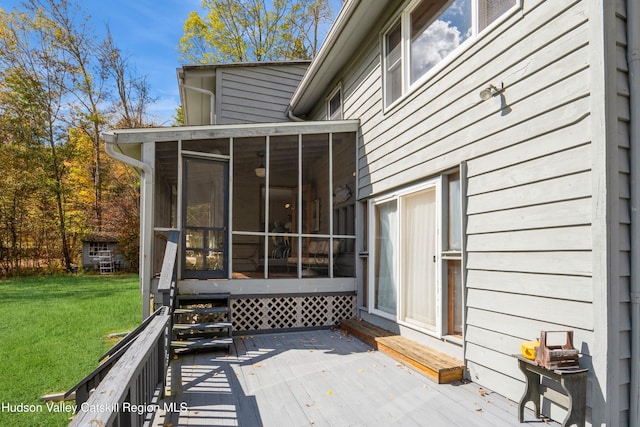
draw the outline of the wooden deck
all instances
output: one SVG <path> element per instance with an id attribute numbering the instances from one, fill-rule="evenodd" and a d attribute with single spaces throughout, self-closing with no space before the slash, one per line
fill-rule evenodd
<path id="1" fill-rule="evenodd" d="M 399 361 L 410 365 L 437 383 L 442 384 L 462 381 L 464 374 L 464 365 L 462 361 L 414 342 L 406 338 L 361 320 L 352 319 L 341 321 L 341 328 L 367 344 Z"/>
<path id="2" fill-rule="evenodd" d="M 415 371 L 339 330 L 314 331 L 235 337 L 231 355 L 213 352 L 184 355 L 173 361 L 170 376 L 174 391 L 164 402 L 175 403 L 175 410 L 159 411 L 152 426 L 240 426 L 244 427 L 330 426 L 517 426 L 517 404 L 472 383 L 436 384 Z M 528 425 L 549 425 L 549 423 L 528 421 Z M 528 411 L 525 419 L 533 420 L 532 413 Z"/>

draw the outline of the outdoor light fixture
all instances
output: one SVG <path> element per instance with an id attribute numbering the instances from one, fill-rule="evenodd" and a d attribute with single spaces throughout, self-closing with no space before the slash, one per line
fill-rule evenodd
<path id="1" fill-rule="evenodd" d="M 256 155 L 261 159 L 260 167 L 255 168 L 255 172 L 256 176 L 260 178 L 264 178 L 266 174 L 266 170 L 264 165 L 264 161 L 262 160 L 264 157 L 264 152 L 260 152 Z"/>
<path id="2" fill-rule="evenodd" d="M 504 84 L 500 82 L 500 88 L 499 88 L 492 84 L 480 91 L 479 95 L 482 100 L 482 101 L 486 101 L 493 97 L 494 97 L 500 94 L 504 91 Z"/>

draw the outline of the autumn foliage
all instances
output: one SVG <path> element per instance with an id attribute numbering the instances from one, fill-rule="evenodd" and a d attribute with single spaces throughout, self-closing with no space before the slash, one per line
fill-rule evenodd
<path id="1" fill-rule="evenodd" d="M 89 19 L 76 4 L 66 0 L 28 0 L 21 8 L 10 11 L 0 10 L 0 275 L 15 275 L 44 270 L 71 270 L 80 263 L 82 237 L 92 233 L 110 233 L 118 236 L 121 249 L 132 265 L 137 265 L 138 248 L 139 184 L 137 175 L 125 165 L 109 158 L 104 152 L 103 131 L 116 127 L 138 127 L 148 125 L 144 109 L 151 101 L 145 79 L 134 75 L 127 60 L 109 35 L 101 40 L 92 32 Z"/>

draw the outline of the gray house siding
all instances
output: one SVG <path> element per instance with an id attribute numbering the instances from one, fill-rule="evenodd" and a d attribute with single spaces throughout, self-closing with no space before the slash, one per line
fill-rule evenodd
<path id="1" fill-rule="evenodd" d="M 288 120 L 286 113 L 289 101 L 307 67 L 306 65 L 300 64 L 296 65 L 287 65 L 252 67 L 229 67 L 218 70 L 216 94 L 217 110 L 217 124 L 234 124 L 268 122 L 283 122 Z"/>
<path id="2" fill-rule="evenodd" d="M 511 355 L 518 352 L 522 341 L 537 338 L 541 330 L 575 330 L 574 342 L 584 355 L 582 364 L 591 368 L 587 397 L 590 421 L 624 425 L 628 416 L 629 376 L 629 226 L 628 83 L 625 42 L 625 2 L 617 1 L 615 6 L 599 0 L 523 2 L 523 8 L 486 33 L 388 111 L 383 110 L 380 36 L 385 21 L 372 30 L 372 37 L 337 82 L 342 80 L 345 119 L 361 119 L 361 136 L 358 154 L 358 198 L 362 200 L 429 177 L 462 164 L 466 164 L 466 265 L 465 359 L 472 380 L 514 400 L 521 398 L 524 379 Z M 602 57 L 610 51 L 617 97 L 603 87 L 609 64 L 602 66 Z M 504 83 L 504 100 L 495 97 L 483 102 L 478 95 L 484 87 Z M 319 104 L 310 117 L 320 119 L 326 118 L 326 106 Z M 607 197 L 615 190 L 615 209 L 603 208 Z M 616 39 L 602 39 L 603 29 Z M 556 420 L 563 411 L 551 408 Z"/>

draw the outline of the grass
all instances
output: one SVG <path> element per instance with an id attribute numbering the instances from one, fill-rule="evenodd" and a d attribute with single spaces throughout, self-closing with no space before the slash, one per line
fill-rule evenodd
<path id="1" fill-rule="evenodd" d="M 81 275 L 77 276 L 53 276 L 24 278 L 0 282 L 0 406 L 0 426 L 67 426 L 71 414 L 52 412 L 39 397 L 48 393 L 66 391 L 97 367 L 98 359 L 114 344 L 105 337 L 110 333 L 129 331 L 141 322 L 141 301 L 138 276 L 130 275 L 98 276 Z M 43 412 L 29 413 L 11 413 L 5 405 L 37 405 Z"/>

